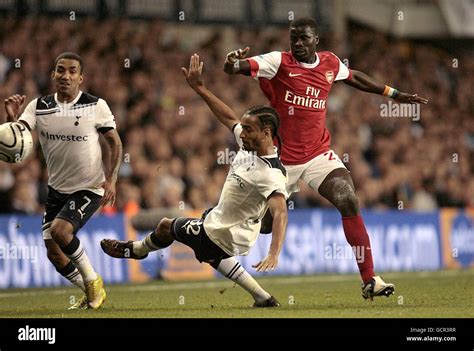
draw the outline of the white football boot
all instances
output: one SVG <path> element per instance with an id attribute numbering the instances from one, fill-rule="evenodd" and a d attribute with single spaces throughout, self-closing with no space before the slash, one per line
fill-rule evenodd
<path id="1" fill-rule="evenodd" d="M 374 276 L 371 281 L 366 284 L 362 283 L 362 291 L 361 293 L 363 298 L 373 300 L 373 296 L 384 296 L 388 297 L 394 293 L 395 289 L 394 284 L 389 283 L 385 283 L 380 276 Z"/>

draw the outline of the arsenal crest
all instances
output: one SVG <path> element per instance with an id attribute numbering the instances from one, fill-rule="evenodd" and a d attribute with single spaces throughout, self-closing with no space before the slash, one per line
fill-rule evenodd
<path id="1" fill-rule="evenodd" d="M 331 84 L 333 82 L 334 78 L 334 72 L 332 71 L 326 71 L 325 76 L 328 83 Z"/>

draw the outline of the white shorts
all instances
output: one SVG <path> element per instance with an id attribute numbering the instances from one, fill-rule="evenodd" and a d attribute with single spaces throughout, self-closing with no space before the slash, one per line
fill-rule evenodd
<path id="1" fill-rule="evenodd" d="M 301 165 L 284 165 L 287 171 L 288 177 L 288 181 L 287 188 L 288 194 L 299 191 L 298 184 L 298 180 L 301 179 L 309 185 L 311 183 L 313 189 L 317 191 L 319 187 L 329 173 L 336 169 L 341 168 L 347 169 L 344 164 L 333 150 L 330 150 L 326 152 Z"/>

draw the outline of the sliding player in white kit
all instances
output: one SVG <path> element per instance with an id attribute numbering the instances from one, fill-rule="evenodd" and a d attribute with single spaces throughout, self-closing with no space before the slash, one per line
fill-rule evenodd
<path id="1" fill-rule="evenodd" d="M 251 294 L 255 301 L 253 307 L 280 307 L 279 302 L 261 287 L 233 256 L 246 255 L 255 243 L 260 231 L 261 221 L 268 208 L 273 215 L 273 233 L 268 255 L 260 262 L 253 266 L 259 271 L 273 270 L 277 265 L 287 226 L 286 191 L 286 172 L 279 159 L 277 150 L 273 145 L 273 138 L 278 136 L 279 121 L 277 112 L 269 107 L 258 106 L 248 110 L 240 120 L 230 108 L 205 87 L 200 79 L 203 63 L 199 61 L 199 56 L 195 53 L 191 58 L 189 70 L 182 68 L 188 83 L 206 103 L 221 123 L 233 131 L 240 148 L 231 166 L 220 197 L 218 205 L 201 218 L 188 218 L 162 219 L 156 229 L 140 241 L 121 241 L 105 239 L 101 242 L 102 249 L 112 257 L 140 259 L 146 258 L 149 252 L 167 247 L 177 240 L 192 248 L 199 262 L 206 262 L 226 277 L 238 284 Z"/>
<path id="2" fill-rule="evenodd" d="M 18 120 L 31 130 L 36 129 L 45 158 L 48 172 L 48 194 L 42 228 L 48 257 L 58 272 L 86 294 L 69 309 L 97 309 L 102 305 L 106 297 L 102 279 L 94 270 L 84 249 L 76 234 L 85 224 L 101 205 L 115 202 L 115 186 L 122 155 L 122 145 L 116 129 L 115 120 L 106 102 L 102 99 L 80 91 L 79 87 L 83 80 L 83 61 L 79 55 L 67 51 L 56 58 L 52 77 L 57 93 L 32 100 Z M 15 122 L 25 100 L 25 96 L 14 95 L 5 100 L 8 121 Z M 99 141 L 99 133 L 103 134 L 109 145 L 111 164 L 105 175 L 102 162 L 102 153 Z"/>

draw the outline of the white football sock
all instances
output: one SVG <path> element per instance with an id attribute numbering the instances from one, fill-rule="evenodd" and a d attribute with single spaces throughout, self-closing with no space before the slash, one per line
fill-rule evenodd
<path id="1" fill-rule="evenodd" d="M 79 240 L 79 244 L 76 250 L 70 255 L 66 254 L 77 268 L 82 276 L 84 282 L 88 282 L 97 279 L 97 275 L 93 268 L 87 255 L 83 247 L 81 242 Z"/>
<path id="2" fill-rule="evenodd" d="M 71 273 L 64 277 L 67 279 L 73 284 L 85 292 L 85 288 L 83 279 L 81 274 L 77 268 L 75 268 L 75 270 Z"/>
<path id="3" fill-rule="evenodd" d="M 143 240 L 135 241 L 133 243 L 133 253 L 139 256 L 143 256 L 149 253 L 150 252 L 155 251 L 160 249 L 162 248 L 153 243 L 152 238 L 154 234 L 154 232 L 150 232 Z"/>
<path id="4" fill-rule="evenodd" d="M 63 268 L 57 269 L 58 273 L 59 273 L 73 284 L 80 288 L 83 291 L 85 291 L 85 288 L 83 279 L 79 271 L 76 266 L 71 262 L 73 261 L 69 261 L 67 265 Z"/>
<path id="5" fill-rule="evenodd" d="M 222 260 L 217 268 L 218 271 L 227 278 L 233 281 L 239 285 L 252 295 L 255 301 L 259 302 L 263 302 L 272 296 L 262 288 L 256 281 L 240 264 L 234 257 L 230 257 Z"/>

